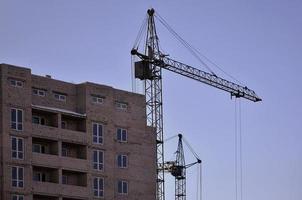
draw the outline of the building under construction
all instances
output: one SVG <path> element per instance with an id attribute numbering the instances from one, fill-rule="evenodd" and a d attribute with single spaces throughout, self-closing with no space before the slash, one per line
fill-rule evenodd
<path id="1" fill-rule="evenodd" d="M 97 199 L 101 198 L 108 199 L 154 200 L 156 195 L 156 135 L 152 134 L 152 129 L 146 125 L 146 115 L 145 96 L 120 90 L 107 86 L 88 82 L 79 84 L 73 84 L 53 79 L 49 76 L 44 77 L 31 74 L 31 69 L 4 64 L 0 64 L 0 73 L 0 156 L 1 163 L 0 170 L 0 199 L 7 200 L 68 200 Z"/>
<path id="2" fill-rule="evenodd" d="M 143 84 L 144 95 L 118 90 L 107 86 L 90 83 L 75 84 L 54 80 L 49 76 L 43 77 L 31 74 L 30 69 L 2 64 L 0 73 L 1 77 L 0 85 L 1 91 L 0 101 L 1 105 L 1 121 L 0 125 L 1 139 L 1 184 L 2 198 L 15 200 L 34 199 L 54 199 L 67 200 L 104 198 L 110 200 L 128 199 L 135 200 L 141 199 L 148 200 L 165 200 L 165 173 L 170 172 L 175 178 L 175 200 L 186 200 L 186 168 L 202 162 L 193 150 L 196 161 L 189 164 L 185 163 L 181 134 L 179 134 L 179 141 L 175 161 L 165 161 L 164 156 L 164 141 L 162 77 L 162 71 L 166 70 L 191 79 L 228 93 L 235 98 L 243 98 L 253 102 L 258 102 L 262 99 L 252 90 L 247 87 L 225 79 L 219 76 L 201 59 L 203 55 L 178 35 L 167 23 L 162 17 L 156 14 L 154 9 L 148 9 L 146 17 L 141 27 L 131 52 L 133 64 L 133 78 Z M 159 40 L 155 23 L 155 18 L 196 58 L 209 70 L 204 71 L 171 58 L 160 49 Z M 220 69 L 217 65 L 207 59 L 209 63 Z M 141 41 L 146 42 L 140 47 Z"/>

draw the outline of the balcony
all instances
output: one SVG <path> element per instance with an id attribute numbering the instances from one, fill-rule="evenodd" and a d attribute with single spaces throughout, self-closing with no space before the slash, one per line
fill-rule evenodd
<path id="1" fill-rule="evenodd" d="M 85 145 L 81 145 L 72 143 L 68 143 L 62 142 L 62 149 L 61 156 L 58 155 L 59 148 L 58 141 L 51 140 L 38 138 L 33 136 L 32 141 L 33 146 L 32 163 L 35 165 L 42 166 L 46 166 L 54 168 L 63 167 L 68 169 L 72 169 L 76 170 L 85 171 L 89 168 L 89 164 L 87 161 L 87 149 Z"/>
<path id="2" fill-rule="evenodd" d="M 38 166 L 33 166 L 33 182 L 44 182 L 55 183 L 59 183 L 59 170 L 55 168 L 44 167 Z"/>
<path id="3" fill-rule="evenodd" d="M 64 114 L 62 114 L 61 117 L 61 128 L 64 129 L 75 131 L 82 132 L 86 132 L 86 122 L 85 118 L 84 118 L 77 116 L 70 115 Z"/>
<path id="4" fill-rule="evenodd" d="M 54 196 L 51 200 L 55 200 L 55 196 L 63 196 L 68 197 L 70 198 L 63 198 L 63 200 L 76 199 L 74 200 L 84 199 L 88 199 L 90 190 L 86 187 L 70 185 L 59 184 L 47 182 L 40 182 L 34 181 L 32 186 L 34 195 L 35 194 L 48 194 L 42 196 L 50 198 L 50 196 Z M 39 195 L 35 195 L 33 196 L 40 197 L 40 195 Z M 76 198 L 71 198 L 73 197 L 78 197 Z M 37 199 L 37 200 L 41 200 L 40 199 Z M 50 200 L 46 198 L 47 200 Z M 45 199 L 41 199 L 42 200 L 44 200 Z"/>
<path id="5" fill-rule="evenodd" d="M 36 153 L 39 153 L 53 155 L 58 155 L 58 142 L 54 140 L 45 139 L 33 137 L 32 140 L 32 151 Z"/>
<path id="6" fill-rule="evenodd" d="M 62 170 L 62 184 L 67 185 L 79 186 L 83 187 L 87 187 L 87 174 L 83 172 L 74 171 L 68 170 Z"/>
<path id="7" fill-rule="evenodd" d="M 45 126 L 41 126 L 36 124 L 32 124 L 32 130 L 33 136 L 46 138 L 58 140 L 62 140 L 79 143 L 86 144 L 88 143 L 86 133 L 70 130 L 64 129 L 60 129 L 55 127 Z"/>
<path id="8" fill-rule="evenodd" d="M 86 132 L 86 114 L 77 113 L 72 111 L 61 109 L 36 105 L 32 105 L 32 122 L 33 134 L 50 138 L 59 138 L 65 140 L 74 142 L 75 141 L 82 143 L 82 141 L 87 141 L 84 133 Z"/>
<path id="9" fill-rule="evenodd" d="M 33 200 L 59 200 L 59 198 L 54 196 L 42 195 L 33 195 Z"/>
<path id="10" fill-rule="evenodd" d="M 33 124 L 37 124 L 43 126 L 58 127 L 58 114 L 51 112 L 43 110 L 36 109 L 32 108 L 32 122 Z"/>
<path id="11" fill-rule="evenodd" d="M 82 159 L 87 159 L 87 149 L 85 145 L 83 145 L 71 143 L 62 142 L 62 157 L 68 157 Z"/>

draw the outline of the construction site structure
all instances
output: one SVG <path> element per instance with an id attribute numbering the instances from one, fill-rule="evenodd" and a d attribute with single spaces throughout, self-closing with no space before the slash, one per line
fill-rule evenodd
<path id="1" fill-rule="evenodd" d="M 175 179 L 175 200 L 186 200 L 186 178 L 186 170 L 196 164 L 201 164 L 201 160 L 198 155 L 194 152 L 192 152 L 196 159 L 196 161 L 188 164 L 186 164 L 185 158 L 185 154 L 183 144 L 183 136 L 182 134 L 178 134 L 178 140 L 177 149 L 175 153 L 175 160 L 171 161 L 165 161 L 165 163 L 163 167 L 162 165 L 162 170 L 163 170 L 170 173 Z M 193 150 L 191 146 L 189 146 L 189 150 Z M 198 180 L 201 180 L 201 177 L 198 177 Z M 186 141 L 187 145 L 190 145 L 187 143 Z"/>
<path id="2" fill-rule="evenodd" d="M 6 64 L 0 64 L 0 200 L 80 200 L 103 199 L 109 200 L 126 199 L 137 199 L 154 200 L 156 192 L 156 167 L 155 162 L 156 146 L 155 137 L 152 133 L 152 128 L 146 126 L 145 96 L 120 90 L 107 86 L 89 82 L 77 84 L 56 80 L 49 75 L 45 77 L 32 74 L 30 69 Z"/>
<path id="3" fill-rule="evenodd" d="M 141 27 L 140 31 L 131 53 L 135 57 L 132 59 L 134 62 L 134 76 L 135 78 L 143 81 L 144 85 L 144 91 L 146 98 L 147 122 L 149 126 L 154 127 L 154 133 L 157 138 L 157 153 L 156 157 L 157 167 L 157 179 L 156 177 L 157 187 L 156 200 L 165 200 L 165 176 L 164 169 L 161 167 L 165 165 L 164 152 L 163 112 L 162 85 L 162 70 L 164 69 L 214 87 L 227 92 L 232 96 L 230 97 L 243 98 L 255 102 L 261 101 L 261 98 L 257 96 L 255 92 L 247 87 L 232 82 L 218 76 L 212 72 L 206 72 L 177 61 L 170 58 L 160 50 L 159 42 L 159 38 L 156 27 L 155 22 L 156 17 L 163 25 L 177 37 L 179 37 L 171 27 L 167 24 L 163 18 L 156 14 L 154 9 L 147 9 L 147 14 L 146 19 Z M 139 41 L 142 37 L 145 33 L 145 42 L 143 47 L 139 50 Z M 180 39 L 183 44 L 191 49 L 195 56 L 197 56 L 196 51 L 187 43 L 184 40 Z M 136 61 L 138 57 L 139 61 Z"/>

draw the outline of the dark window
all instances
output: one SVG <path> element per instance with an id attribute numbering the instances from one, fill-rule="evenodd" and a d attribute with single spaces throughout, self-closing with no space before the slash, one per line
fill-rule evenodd
<path id="1" fill-rule="evenodd" d="M 23 179 L 24 181 L 23 174 L 23 168 L 21 167 L 14 167 L 16 166 L 12 167 L 12 186 L 14 187 L 18 187 L 23 188 Z"/>
<path id="2" fill-rule="evenodd" d="M 93 184 L 94 196 L 97 197 L 103 197 L 104 195 L 104 182 L 103 178 L 97 177 L 95 178 L 94 179 Z"/>
<path id="3" fill-rule="evenodd" d="M 36 124 L 45 125 L 45 118 L 37 116 L 32 116 L 32 123 Z"/>
<path id="4" fill-rule="evenodd" d="M 23 153 L 24 155 L 23 148 L 23 139 L 18 137 L 11 137 L 12 151 L 12 158 L 21 159 L 23 159 Z"/>
<path id="5" fill-rule="evenodd" d="M 64 175 L 62 175 L 62 184 L 68 184 L 68 176 Z"/>
<path id="6" fill-rule="evenodd" d="M 12 200 L 24 200 L 24 196 L 22 195 L 12 195 Z"/>
<path id="7" fill-rule="evenodd" d="M 47 148 L 48 149 L 46 145 L 42 144 L 33 144 L 32 151 L 38 153 L 44 153 L 42 154 L 46 153 Z"/>
<path id="8" fill-rule="evenodd" d="M 46 93 L 45 90 L 44 90 L 33 88 L 32 91 L 33 94 L 39 96 L 44 97 Z"/>
<path id="9" fill-rule="evenodd" d="M 66 147 L 62 147 L 62 156 L 67 157 L 68 155 L 68 149 Z"/>
<path id="10" fill-rule="evenodd" d="M 96 104 L 102 104 L 104 102 L 104 98 L 102 97 L 92 96 L 92 102 Z"/>
<path id="11" fill-rule="evenodd" d="M 67 125 L 66 121 L 61 121 L 61 127 L 62 129 L 66 129 Z"/>
<path id="12" fill-rule="evenodd" d="M 103 125 L 98 123 L 93 123 L 93 143 L 98 144 L 103 144 Z"/>
<path id="13" fill-rule="evenodd" d="M 60 101 L 64 101 L 65 103 L 66 99 L 66 95 L 57 93 L 54 93 L 54 98 Z"/>
<path id="14" fill-rule="evenodd" d="M 127 142 L 127 129 L 118 128 L 117 131 L 117 140 L 120 142 Z"/>
<path id="15" fill-rule="evenodd" d="M 104 160 L 104 152 L 100 150 L 94 150 L 93 153 L 93 168 L 99 170 L 103 170 Z"/>
<path id="16" fill-rule="evenodd" d="M 119 168 L 126 168 L 127 166 L 127 155 L 118 155 L 117 158 L 117 163 Z"/>
<path id="17" fill-rule="evenodd" d="M 118 181 L 118 193 L 121 194 L 128 194 L 128 182 L 126 181 Z"/>
<path id="18" fill-rule="evenodd" d="M 11 111 L 11 127 L 12 129 L 20 131 L 23 130 L 23 111 L 19 109 L 12 108 Z"/>
<path id="19" fill-rule="evenodd" d="M 23 81 L 12 79 L 10 81 L 11 86 L 18 87 L 23 87 Z"/>
<path id="20" fill-rule="evenodd" d="M 46 174 L 42 172 L 34 172 L 33 176 L 33 180 L 36 181 L 45 182 L 46 180 Z"/>

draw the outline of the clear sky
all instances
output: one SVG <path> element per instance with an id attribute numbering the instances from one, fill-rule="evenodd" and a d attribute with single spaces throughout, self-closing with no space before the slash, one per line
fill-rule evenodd
<path id="1" fill-rule="evenodd" d="M 130 52 L 142 21 L 149 7 L 154 7 L 178 33 L 226 71 L 254 90 L 264 101 L 256 104 L 242 99 L 243 171 L 243 200 L 302 200 L 302 194 L 302 78 L 301 58 L 302 46 L 302 2 L 298 0 L 239 0 L 221 1 L 217 0 L 181 1 L 172 0 L 158 1 L 130 0 L 126 1 L 84 0 L 0 0 L 0 63 L 8 63 L 32 68 L 33 73 L 42 75 L 49 74 L 58 79 L 77 83 L 88 81 L 109 85 L 131 91 L 131 61 Z M 234 121 L 235 104 L 228 94 L 205 85 L 169 72 L 164 72 L 164 111 L 165 137 L 182 132 L 203 160 L 203 200 L 235 200 L 234 171 Z M 160 26 L 158 32 L 162 48 L 173 58 L 196 67 L 200 67 L 199 63 L 189 54 Z M 195 199 L 195 173 L 193 168 L 189 178 L 188 191 L 190 199 Z M 169 199 L 173 199 L 173 181 L 167 190 Z M 176 144 L 168 144 L 167 153 L 174 150 Z M 218 74 L 224 76 L 220 72 L 214 69 Z"/>

